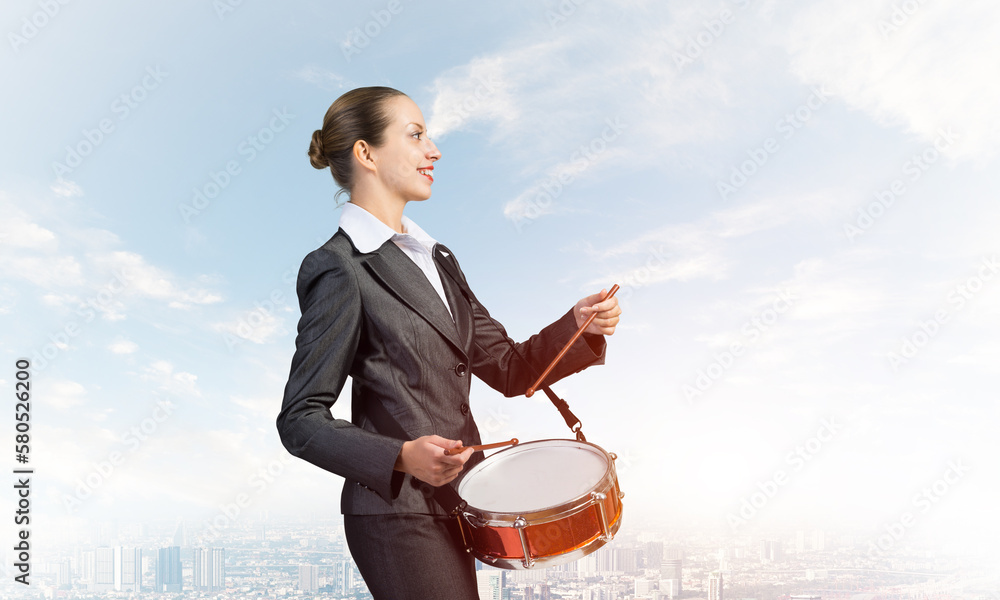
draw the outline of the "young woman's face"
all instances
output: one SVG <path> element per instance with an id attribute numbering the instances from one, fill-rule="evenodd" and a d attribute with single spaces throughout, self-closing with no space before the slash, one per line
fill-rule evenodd
<path id="1" fill-rule="evenodd" d="M 391 116 L 390 124 L 386 130 L 383 145 L 373 150 L 378 175 L 387 189 L 404 201 L 417 200 L 424 200 L 430 197 L 433 180 L 433 163 L 441 157 L 440 152 L 427 135 L 423 117 L 419 107 L 407 96 L 397 96 L 387 101 Z"/>

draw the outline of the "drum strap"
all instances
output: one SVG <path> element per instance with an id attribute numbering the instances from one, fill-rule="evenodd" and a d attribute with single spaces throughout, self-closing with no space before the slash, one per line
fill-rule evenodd
<path id="1" fill-rule="evenodd" d="M 436 244 L 435 249 L 435 255 L 440 257 L 439 263 L 456 283 L 468 302 L 477 306 L 485 313 L 488 319 L 510 346 L 513 352 L 537 378 L 540 374 L 533 364 L 529 362 L 506 333 L 496 323 L 482 304 L 478 301 L 458 267 L 453 252 L 442 244 Z M 582 431 L 582 421 L 571 411 L 567 402 L 556 395 L 548 385 L 541 385 L 541 389 L 557 409 L 567 425 L 575 434 L 578 441 L 587 441 Z M 439 249 L 445 251 L 439 253 Z"/>
<path id="2" fill-rule="evenodd" d="M 421 491 L 425 497 L 432 496 L 437 502 L 449 515 L 454 516 L 459 514 L 467 507 L 467 503 L 458 494 L 450 484 L 435 487 L 416 478 L 411 476 L 412 485 Z M 413 439 L 381 403 L 376 401 L 366 404 L 367 413 L 380 433 L 397 439 L 408 440 Z"/>

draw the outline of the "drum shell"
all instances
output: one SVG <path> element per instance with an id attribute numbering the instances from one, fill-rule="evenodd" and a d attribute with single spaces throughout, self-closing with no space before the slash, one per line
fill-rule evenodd
<path id="1" fill-rule="evenodd" d="M 621 526 L 623 494 L 620 490 L 614 463 L 616 457 L 594 444 L 572 440 L 542 440 L 521 445 L 552 443 L 571 444 L 593 448 L 605 457 L 607 467 L 605 473 L 595 485 L 571 500 L 557 505 L 529 511 L 511 512 L 494 511 L 468 506 L 460 520 L 464 541 L 468 550 L 482 562 L 501 568 L 520 569 L 549 567 L 577 560 L 597 550 L 613 538 Z M 525 541 L 528 548 L 528 557 L 524 551 Z M 516 447 L 501 452 L 514 451 Z"/>

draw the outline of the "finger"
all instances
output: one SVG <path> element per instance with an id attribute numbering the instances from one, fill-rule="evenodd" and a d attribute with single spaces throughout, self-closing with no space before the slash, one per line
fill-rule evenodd
<path id="1" fill-rule="evenodd" d="M 461 446 L 463 442 L 456 440 L 451 440 L 435 434 L 427 436 L 426 437 L 427 442 L 443 449 L 449 449 Z"/>
<path id="2" fill-rule="evenodd" d="M 618 306 L 618 300 L 616 297 L 612 297 L 605 300 L 595 302 L 591 308 L 596 312 L 607 312 L 615 310 Z"/>

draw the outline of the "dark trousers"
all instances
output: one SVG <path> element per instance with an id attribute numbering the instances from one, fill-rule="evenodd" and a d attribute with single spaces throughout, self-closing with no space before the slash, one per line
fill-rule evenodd
<path id="1" fill-rule="evenodd" d="M 353 558 L 375 600 L 479 600 L 474 559 L 462 546 L 459 526 L 455 517 L 417 514 L 387 514 L 383 515 L 344 515 L 345 536 Z"/>

